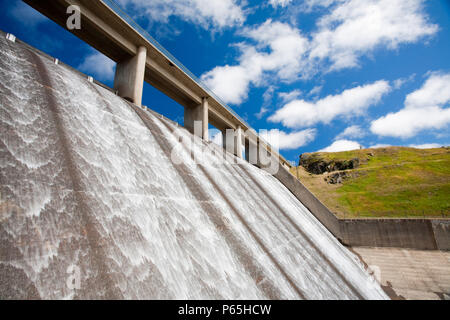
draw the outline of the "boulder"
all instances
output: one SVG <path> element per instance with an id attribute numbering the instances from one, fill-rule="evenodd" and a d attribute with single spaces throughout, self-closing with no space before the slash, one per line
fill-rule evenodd
<path id="1" fill-rule="evenodd" d="M 354 158 L 350 160 L 325 160 L 321 158 L 316 154 L 304 153 L 300 157 L 299 165 L 305 168 L 309 173 L 318 174 L 322 174 L 326 172 L 331 172 L 352 169 L 359 167 L 360 163 L 359 158 Z"/>

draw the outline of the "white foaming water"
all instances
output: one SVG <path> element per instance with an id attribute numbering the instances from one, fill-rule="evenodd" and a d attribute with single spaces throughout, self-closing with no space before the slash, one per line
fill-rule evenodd
<path id="1" fill-rule="evenodd" d="M 4 249 L 1 253 L 0 272 L 7 272 L 6 282 L 0 285 L 0 298 L 38 297 L 42 298 L 211 299 L 265 299 L 270 298 L 293 299 L 385 299 L 386 295 L 367 273 L 355 257 L 335 239 L 283 185 L 272 176 L 239 159 L 236 164 L 223 161 L 220 155 L 211 153 L 201 158 L 201 164 L 192 162 L 191 153 L 198 156 L 207 145 L 203 141 L 195 139 L 186 131 L 150 113 L 136 108 L 110 92 L 89 82 L 64 66 L 30 52 L 20 44 L 0 40 L 0 90 L 2 102 L 0 117 L 0 136 L 2 213 L 0 236 Z M 80 288 L 73 288 L 67 284 L 71 265 L 80 269 Z M 171 155 L 175 147 L 179 162 L 173 163 Z"/>

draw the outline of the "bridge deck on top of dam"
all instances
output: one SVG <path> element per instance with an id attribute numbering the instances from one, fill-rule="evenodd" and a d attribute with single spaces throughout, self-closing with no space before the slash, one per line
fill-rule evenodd
<path id="1" fill-rule="evenodd" d="M 139 54 L 139 48 L 146 48 L 145 71 L 144 80 L 185 107 L 185 120 L 187 111 L 193 110 L 202 103 L 202 99 L 207 99 L 207 122 L 223 132 L 227 129 L 243 130 L 242 142 L 247 146 L 249 142 L 256 143 L 263 149 L 267 151 L 285 167 L 290 168 L 291 164 L 265 141 L 243 120 L 229 107 L 224 103 L 194 75 L 135 22 L 112 0 L 54 0 L 50 1 L 34 0 L 23 0 L 28 4 L 63 27 L 67 29 L 66 25 L 68 17 L 67 8 L 72 5 L 79 6 L 81 14 L 81 28 L 69 31 L 120 65 L 124 61 L 128 61 Z"/>

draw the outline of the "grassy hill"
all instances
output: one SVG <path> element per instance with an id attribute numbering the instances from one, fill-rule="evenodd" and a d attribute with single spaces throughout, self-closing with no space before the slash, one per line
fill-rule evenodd
<path id="1" fill-rule="evenodd" d="M 300 159 L 301 166 L 292 168 L 291 172 L 332 211 L 340 217 L 423 217 L 450 217 L 450 148 L 420 149 L 401 147 L 386 147 L 388 148 L 366 149 L 333 153 L 313 153 L 303 154 Z"/>

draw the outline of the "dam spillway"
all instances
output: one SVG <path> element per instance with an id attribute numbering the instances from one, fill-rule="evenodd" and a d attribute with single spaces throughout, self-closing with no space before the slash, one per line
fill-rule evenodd
<path id="1" fill-rule="evenodd" d="M 22 43 L 9 41 L 0 34 L 0 274 L 0 299 L 386 299 L 386 295 L 368 274 L 358 259 L 337 241 L 298 200 L 273 176 L 232 155 L 234 161 L 224 160 L 221 152 L 198 156 L 208 144 L 171 122 L 127 102 L 108 90 L 88 81 L 83 75 L 36 52 Z"/>

